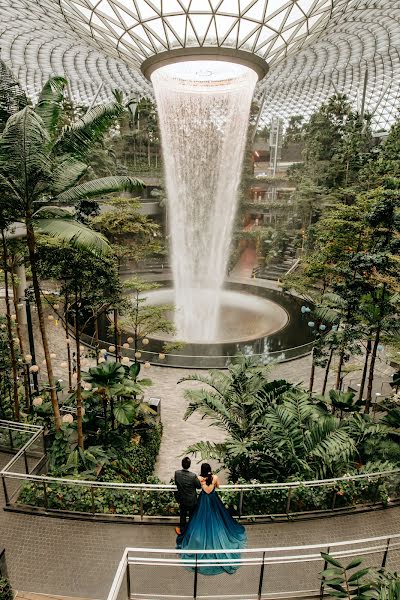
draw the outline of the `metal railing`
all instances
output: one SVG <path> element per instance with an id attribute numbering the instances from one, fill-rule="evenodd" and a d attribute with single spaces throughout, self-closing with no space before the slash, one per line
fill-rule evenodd
<path id="1" fill-rule="evenodd" d="M 141 358 L 139 362 L 145 362 L 147 361 L 156 366 L 170 366 L 182 368 L 213 369 L 227 369 L 237 355 L 199 355 L 201 354 L 192 355 L 188 354 L 162 353 L 160 359 L 160 353 L 140 348 Z M 311 353 L 315 342 L 310 340 L 310 342 L 297 346 L 275 351 L 266 351 L 262 353 L 252 353 L 251 356 L 255 363 L 262 365 L 285 362 L 300 358 Z M 133 361 L 135 352 L 132 348 L 127 349 L 122 346 L 118 346 L 118 352 L 122 353 Z M 81 342 L 93 349 L 93 338 L 86 334 L 81 334 Z M 99 340 L 99 348 L 108 349 L 111 343 L 103 340 Z"/>
<path id="2" fill-rule="evenodd" d="M 40 473 L 46 469 L 46 458 L 43 428 L 36 426 L 22 428 L 16 423 L 0 421 L 0 432 L 10 429 L 13 436 L 15 431 L 29 433 L 29 440 L 17 450 L 15 455 L 0 472 L 6 505 L 10 509 L 47 514 L 57 513 L 67 516 L 85 516 L 89 518 L 125 519 L 142 521 L 149 520 L 177 520 L 178 506 L 174 496 L 175 484 L 140 484 L 53 477 Z M 271 518 L 286 519 L 316 516 L 395 505 L 400 499 L 400 469 L 389 471 L 347 476 L 322 480 L 299 481 L 280 483 L 251 483 L 228 485 L 221 485 L 219 492 L 224 503 L 235 517 L 254 522 Z"/>
<path id="3" fill-rule="evenodd" d="M 337 560 L 363 557 L 363 567 L 375 567 L 393 569 L 398 568 L 400 552 L 400 533 L 365 539 L 297 546 L 235 550 L 232 555 L 226 550 L 183 550 L 136 548 L 126 548 L 115 575 L 107 600 L 152 600 L 211 599 L 261 600 L 269 598 L 323 598 L 329 594 L 320 578 L 320 572 L 328 566 L 320 552 L 328 553 Z M 212 578 L 202 575 L 204 568 L 238 568 L 230 577 Z"/>

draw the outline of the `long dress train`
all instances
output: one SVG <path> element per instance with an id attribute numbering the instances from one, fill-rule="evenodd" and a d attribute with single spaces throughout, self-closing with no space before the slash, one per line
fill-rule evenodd
<path id="1" fill-rule="evenodd" d="M 177 537 L 177 549 L 186 550 L 239 550 L 245 547 L 247 539 L 245 528 L 234 520 L 225 507 L 214 489 L 211 493 L 201 492 L 198 501 L 195 512 L 189 522 L 185 532 Z M 233 574 L 238 568 L 238 564 L 227 564 L 211 566 L 198 566 L 198 572 L 204 575 L 216 575 L 222 573 Z M 205 554 L 197 555 L 198 559 L 216 560 L 221 559 L 240 559 L 240 553 Z M 189 553 L 181 555 L 185 559 L 195 560 L 195 555 Z"/>

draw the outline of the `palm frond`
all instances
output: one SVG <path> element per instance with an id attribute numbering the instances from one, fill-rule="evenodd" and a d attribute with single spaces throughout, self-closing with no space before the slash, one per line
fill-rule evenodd
<path id="1" fill-rule="evenodd" d="M 58 195 L 76 185 L 87 171 L 89 166 L 71 156 L 67 155 L 60 159 L 53 170 L 52 185 L 52 190 L 55 195 Z"/>
<path id="2" fill-rule="evenodd" d="M 35 111 L 40 117 L 50 137 L 53 138 L 56 132 L 63 106 L 64 92 L 67 85 L 67 79 L 57 76 L 49 79 L 42 89 L 36 106 Z"/>
<path id="3" fill-rule="evenodd" d="M 111 126 L 115 121 L 125 110 L 124 106 L 116 100 L 112 102 L 93 107 L 74 123 L 63 131 L 56 143 L 54 149 L 54 154 L 72 154 L 79 158 L 84 158 L 96 142 L 102 139 L 103 135 L 108 132 Z"/>
<path id="4" fill-rule="evenodd" d="M 70 218 L 49 218 L 45 219 L 35 219 L 34 224 L 40 233 L 48 235 L 61 241 L 69 243 L 72 247 L 82 248 L 91 252 L 97 256 L 105 256 L 110 254 L 112 250 L 108 242 L 105 237 L 81 223 Z"/>
<path id="5" fill-rule="evenodd" d="M 132 177 L 122 176 L 111 176 L 90 181 L 74 187 L 56 196 L 55 201 L 61 203 L 74 203 L 86 198 L 100 197 L 112 193 L 127 191 L 133 193 L 137 193 L 140 189 L 144 187 L 144 183 L 140 180 Z"/>
<path id="6" fill-rule="evenodd" d="M 200 455 L 202 460 L 208 460 L 213 459 L 222 461 L 226 451 L 225 444 L 221 443 L 217 443 L 205 442 L 201 441 L 194 444 L 188 447 L 182 455 L 183 456 L 189 454 Z"/>
<path id="7" fill-rule="evenodd" d="M 9 118 L 0 140 L 0 165 L 1 185 L 6 187 L 8 182 L 10 190 L 26 201 L 34 196 L 36 187 L 45 179 L 51 177 L 51 163 L 45 149 L 49 139 L 42 121 L 32 108 L 28 106 Z"/>

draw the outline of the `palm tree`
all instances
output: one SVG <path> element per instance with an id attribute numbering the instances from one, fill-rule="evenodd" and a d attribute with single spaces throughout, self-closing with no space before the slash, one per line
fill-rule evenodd
<path id="1" fill-rule="evenodd" d="M 93 108 L 71 125 L 60 130 L 59 125 L 61 118 L 66 80 L 60 77 L 53 77 L 46 83 L 35 107 L 27 106 L 9 118 L 0 140 L 0 180 L 1 204 L 9 209 L 14 219 L 25 222 L 28 249 L 32 275 L 32 280 L 46 364 L 56 428 L 60 429 L 61 423 L 47 336 L 36 264 L 36 246 L 35 219 L 42 204 L 54 206 L 65 204 L 71 205 L 82 200 L 124 190 L 135 191 L 142 185 L 137 179 L 128 177 L 108 177 L 80 183 L 89 170 L 84 161 L 93 145 L 101 138 L 124 109 L 119 100 Z M 61 236 L 67 224 L 77 229 L 78 225 L 65 222 L 62 226 L 57 220 L 47 224 L 47 232 Z"/>

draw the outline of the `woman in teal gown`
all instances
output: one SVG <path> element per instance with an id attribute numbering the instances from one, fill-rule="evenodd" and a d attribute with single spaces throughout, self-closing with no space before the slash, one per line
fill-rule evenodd
<path id="1" fill-rule="evenodd" d="M 239 550 L 245 547 L 247 539 L 245 528 L 234 520 L 223 504 L 215 490 L 219 487 L 218 476 L 213 475 L 209 464 L 203 463 L 201 467 L 201 474 L 199 478 L 202 488 L 195 511 L 184 532 L 177 537 L 177 549 L 184 550 Z M 198 567 L 198 572 L 204 575 L 216 575 L 222 573 L 233 574 L 238 568 L 238 564 L 225 564 Z M 240 559 L 240 553 L 235 552 L 216 554 L 197 554 L 198 559 L 216 560 L 221 559 Z M 195 555 L 187 553 L 180 555 L 184 559 L 195 560 Z"/>

